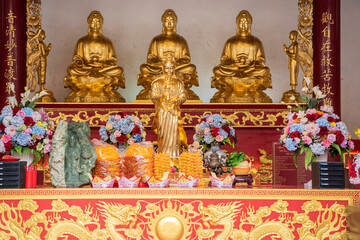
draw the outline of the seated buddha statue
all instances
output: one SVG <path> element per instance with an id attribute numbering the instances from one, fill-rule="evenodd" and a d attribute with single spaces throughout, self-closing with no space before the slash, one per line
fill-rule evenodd
<path id="1" fill-rule="evenodd" d="M 260 40 L 251 34 L 252 17 L 248 11 L 242 10 L 236 18 L 237 28 L 237 34 L 226 41 L 221 58 L 221 63 L 213 69 L 214 75 L 211 80 L 211 86 L 218 89 L 211 100 L 211 102 L 228 102 L 251 103 L 268 103 L 273 101 L 262 91 L 268 88 L 272 88 L 271 77 L 269 68 L 265 66 L 265 55 L 263 46 Z"/>
<path id="2" fill-rule="evenodd" d="M 116 90 L 120 87 L 125 89 L 125 81 L 123 75 L 123 68 L 117 65 L 117 60 L 115 50 L 111 40 L 102 34 L 103 18 L 99 11 L 92 11 L 88 17 L 87 22 L 89 27 L 87 35 L 79 39 L 75 47 L 72 64 L 67 68 L 67 75 L 64 79 L 64 87 L 73 90 L 65 99 L 65 102 L 125 102 L 125 100 Z"/>
<path id="3" fill-rule="evenodd" d="M 191 64 L 190 54 L 188 44 L 184 38 L 176 33 L 177 16 L 173 10 L 169 9 L 164 12 L 161 18 L 162 26 L 163 24 L 162 34 L 155 36 L 152 40 L 149 47 L 146 62 L 140 66 L 140 74 L 137 75 L 138 80 L 137 85 L 144 87 L 136 97 L 137 100 L 145 100 L 150 99 L 151 93 L 151 83 L 162 74 L 162 64 L 165 54 L 172 53 L 175 59 L 176 63 L 175 73 L 177 77 L 183 81 L 187 100 L 199 100 L 199 98 L 190 88 L 193 86 L 198 86 L 198 78 L 195 65 Z"/>

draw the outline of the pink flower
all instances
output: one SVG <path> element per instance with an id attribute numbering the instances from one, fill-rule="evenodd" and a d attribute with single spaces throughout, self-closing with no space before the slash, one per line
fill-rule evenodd
<path id="1" fill-rule="evenodd" d="M 11 137 L 7 134 L 5 134 L 1 137 L 1 141 L 4 143 L 8 143 L 7 142 L 11 141 Z"/>
<path id="2" fill-rule="evenodd" d="M 328 140 L 332 143 L 334 143 L 336 139 L 336 135 L 334 134 L 329 134 L 327 137 Z"/>
<path id="3" fill-rule="evenodd" d="M 314 135 L 318 134 L 320 131 L 319 125 L 315 123 L 311 122 L 311 123 L 305 125 L 305 127 L 306 131 L 313 134 Z"/>
<path id="4" fill-rule="evenodd" d="M 121 136 L 121 131 L 117 130 L 114 132 L 114 137 L 116 138 Z"/>
<path id="5" fill-rule="evenodd" d="M 133 138 L 129 138 L 128 141 L 129 146 L 130 145 L 134 143 L 134 139 Z"/>
<path id="6" fill-rule="evenodd" d="M 333 132 L 340 131 L 338 130 L 340 129 L 335 126 L 330 126 L 329 130 Z"/>
<path id="7" fill-rule="evenodd" d="M 5 133 L 9 135 L 11 137 L 15 137 L 17 128 L 15 126 L 11 125 L 5 128 Z"/>
<path id="8" fill-rule="evenodd" d="M 51 146 L 50 144 L 46 144 L 44 147 L 44 153 L 46 153 L 50 152 Z"/>
<path id="9" fill-rule="evenodd" d="M 122 118 L 121 117 L 120 115 L 115 115 L 115 120 L 118 121 Z"/>
<path id="10" fill-rule="evenodd" d="M 353 141 L 349 140 L 348 143 L 348 144 L 351 150 L 352 149 L 354 148 L 354 144 Z"/>
<path id="11" fill-rule="evenodd" d="M 284 132 L 284 133 L 288 134 L 290 130 L 290 125 L 289 125 L 285 127 Z"/>
<path id="12" fill-rule="evenodd" d="M 221 135 L 217 135 L 215 138 L 216 141 L 218 142 L 222 142 L 223 141 L 223 137 Z"/>
<path id="13" fill-rule="evenodd" d="M 204 131 L 205 136 L 206 135 L 210 133 L 210 128 L 205 128 Z"/>
<path id="14" fill-rule="evenodd" d="M 24 133 L 29 134 L 33 131 L 32 130 L 31 128 L 28 128 L 24 130 Z"/>
<path id="15" fill-rule="evenodd" d="M 175 167 L 173 167 L 175 166 L 171 167 L 171 173 L 176 173 L 176 171 L 177 171 Z"/>
<path id="16" fill-rule="evenodd" d="M 320 107 L 320 110 L 326 112 L 333 113 L 334 109 L 332 106 L 324 105 Z"/>
<path id="17" fill-rule="evenodd" d="M 328 113 L 324 113 L 321 117 L 327 119 L 328 119 L 329 115 Z"/>
<path id="18" fill-rule="evenodd" d="M 306 144 L 311 144 L 312 143 L 312 139 L 308 136 L 303 136 L 302 139 Z"/>
<path id="19" fill-rule="evenodd" d="M 329 148 L 331 145 L 331 141 L 329 139 L 325 139 L 327 140 L 322 141 L 322 145 L 326 147 L 327 148 Z"/>
<path id="20" fill-rule="evenodd" d="M 296 143 L 296 144 L 300 143 L 300 139 L 298 138 L 294 138 L 294 139 Z"/>
<path id="21" fill-rule="evenodd" d="M 15 114 L 23 118 L 26 116 L 25 112 L 21 110 L 20 110 Z"/>
<path id="22" fill-rule="evenodd" d="M 39 134 L 37 138 L 38 139 L 43 139 L 45 137 L 41 134 Z"/>
<path id="23" fill-rule="evenodd" d="M 35 111 L 32 115 L 31 117 L 33 118 L 34 122 L 40 121 L 41 119 L 41 114 L 40 113 Z"/>
<path id="24" fill-rule="evenodd" d="M 345 140 L 339 145 L 343 148 L 346 148 L 347 146 L 347 140 Z"/>
<path id="25" fill-rule="evenodd" d="M 213 118 L 212 117 L 208 117 L 210 118 L 207 118 L 207 123 L 212 123 L 213 122 Z"/>

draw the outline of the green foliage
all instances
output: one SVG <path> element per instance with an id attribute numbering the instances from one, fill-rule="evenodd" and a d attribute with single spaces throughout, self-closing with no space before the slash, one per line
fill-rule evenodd
<path id="1" fill-rule="evenodd" d="M 226 165 L 229 167 L 234 167 L 243 162 L 243 161 L 246 157 L 246 155 L 242 152 L 235 151 L 230 154 L 229 153 L 229 158 L 226 162 Z"/>

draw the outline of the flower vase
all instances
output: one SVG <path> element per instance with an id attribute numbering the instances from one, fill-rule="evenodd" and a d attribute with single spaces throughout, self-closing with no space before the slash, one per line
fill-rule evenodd
<path id="1" fill-rule="evenodd" d="M 329 151 L 327 148 L 324 152 L 324 154 L 317 156 L 316 157 L 316 162 L 327 162 L 328 160 Z"/>
<path id="2" fill-rule="evenodd" d="M 23 152 L 20 154 L 17 153 L 19 152 L 14 151 L 12 155 L 12 156 L 16 158 L 20 158 L 20 161 L 25 161 L 27 162 L 27 166 L 30 166 L 32 164 L 34 157 L 34 155 L 30 152 L 29 152 L 25 154 Z"/>
<path id="3" fill-rule="evenodd" d="M 125 143 L 119 143 L 119 144 L 118 148 L 121 154 L 124 155 L 125 155 L 126 148 L 127 148 Z"/>

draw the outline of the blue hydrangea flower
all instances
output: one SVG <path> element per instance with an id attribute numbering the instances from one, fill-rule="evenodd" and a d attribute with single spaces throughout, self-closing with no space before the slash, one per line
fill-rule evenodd
<path id="1" fill-rule="evenodd" d="M 330 123 L 324 118 L 320 118 L 316 120 L 316 122 L 319 126 L 320 127 L 325 127 L 329 128 L 330 127 Z"/>
<path id="2" fill-rule="evenodd" d="M 220 129 L 219 134 L 219 135 L 225 139 L 228 138 L 228 133 L 222 129 Z"/>
<path id="3" fill-rule="evenodd" d="M 201 122 L 199 126 L 199 129 L 203 129 L 211 127 L 209 125 L 209 123 L 205 122 Z"/>
<path id="4" fill-rule="evenodd" d="M 111 133 L 110 137 L 110 141 L 113 143 L 117 143 L 117 141 L 113 133 L 112 135 Z"/>
<path id="5" fill-rule="evenodd" d="M 195 141 L 199 141 L 200 143 L 200 139 L 198 135 L 196 133 L 195 135 L 194 133 L 193 138 L 194 143 Z"/>
<path id="6" fill-rule="evenodd" d="M 304 129 L 303 125 L 298 123 L 295 123 L 290 126 L 290 130 L 289 132 L 291 133 L 296 131 L 300 132 L 300 133 L 304 131 Z"/>
<path id="7" fill-rule="evenodd" d="M 12 110 L 11 106 L 6 106 L 2 109 L 1 114 L 1 116 L 5 117 L 6 116 L 12 116 L 13 114 L 13 108 Z"/>
<path id="8" fill-rule="evenodd" d="M 121 131 L 123 134 L 127 134 L 131 133 L 131 132 L 133 129 L 135 125 L 134 123 L 131 123 L 123 127 Z"/>
<path id="9" fill-rule="evenodd" d="M 137 142 L 141 142 L 143 140 L 140 134 L 135 134 L 134 137 L 134 141 Z"/>
<path id="10" fill-rule="evenodd" d="M 18 144 L 22 146 L 26 146 L 32 139 L 30 135 L 29 134 L 21 133 L 15 136 L 15 141 L 19 143 Z"/>
<path id="11" fill-rule="evenodd" d="M 212 143 L 213 141 L 213 137 L 209 134 L 208 134 L 204 136 L 204 141 L 208 144 Z"/>
<path id="12" fill-rule="evenodd" d="M 290 138 L 286 138 L 285 141 L 285 147 L 290 151 L 295 151 L 297 149 L 295 140 L 294 140 Z"/>
<path id="13" fill-rule="evenodd" d="M 213 116 L 212 114 L 212 117 L 215 123 L 216 122 L 220 122 L 224 119 L 218 114 L 214 114 Z"/>
<path id="14" fill-rule="evenodd" d="M 235 136 L 235 132 L 234 128 L 230 127 L 230 134 L 234 137 Z"/>
<path id="15" fill-rule="evenodd" d="M 44 135 L 45 133 L 45 129 L 42 127 L 36 124 L 36 126 L 35 124 L 32 128 L 32 134 L 41 135 L 39 134 Z"/>
<path id="16" fill-rule="evenodd" d="M 21 109 L 25 112 L 25 116 L 27 117 L 31 117 L 34 112 L 33 109 L 26 107 Z"/>
<path id="17" fill-rule="evenodd" d="M 345 124 L 346 123 L 341 122 L 337 122 L 336 125 L 336 127 L 338 127 L 342 133 L 348 133 L 348 130 Z"/>
<path id="18" fill-rule="evenodd" d="M 324 146 L 320 143 L 315 143 L 311 145 L 310 146 L 310 147 L 314 155 L 320 155 L 324 154 L 325 146 Z"/>
<path id="19" fill-rule="evenodd" d="M 24 121 L 22 117 L 18 116 L 14 116 L 11 120 L 11 124 L 12 124 L 17 127 L 19 127 L 24 124 Z"/>

